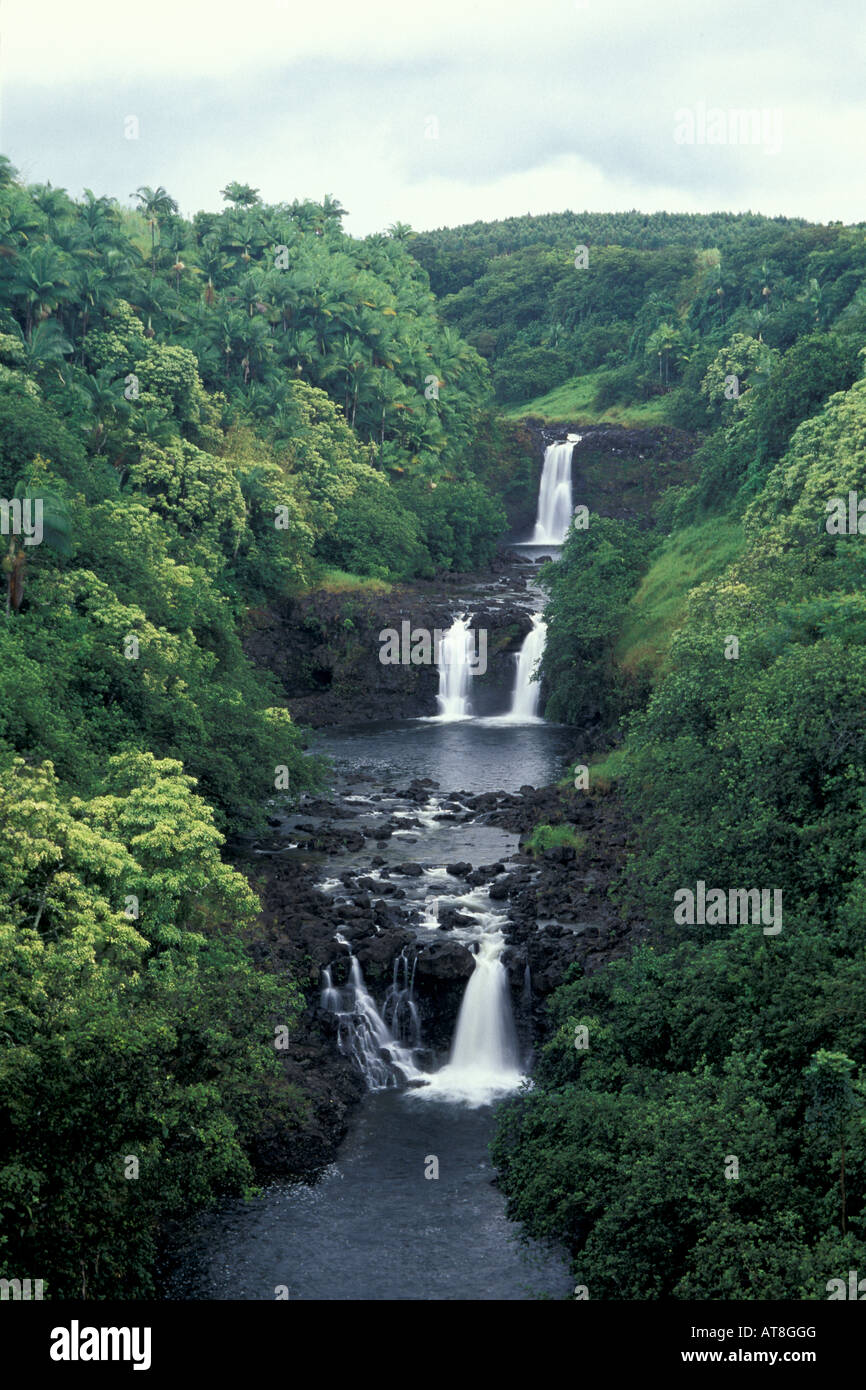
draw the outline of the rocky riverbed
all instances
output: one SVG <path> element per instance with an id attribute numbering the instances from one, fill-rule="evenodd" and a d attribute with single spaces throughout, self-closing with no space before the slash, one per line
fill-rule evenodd
<path id="1" fill-rule="evenodd" d="M 643 921 L 621 919 L 607 895 L 625 855 L 626 831 L 616 799 L 552 787 L 521 786 L 518 791 L 445 791 L 429 778 L 416 779 L 401 787 L 384 785 L 359 773 L 329 797 L 307 798 L 291 816 L 273 816 L 273 835 L 238 848 L 264 909 L 248 945 L 265 968 L 289 971 L 303 985 L 307 1003 L 300 1025 L 281 1059 L 287 1077 L 309 1102 L 309 1120 L 299 1132 L 264 1127 L 255 1157 L 262 1171 L 310 1175 L 334 1157 L 365 1086 L 359 1072 L 338 1048 L 336 1017 L 320 1005 L 322 972 L 329 967 L 336 985 L 345 983 L 347 951 L 336 942 L 338 933 L 360 963 L 370 992 L 382 1001 L 401 955 L 411 961 L 424 1049 L 434 1065 L 446 1059 L 463 993 L 476 963 L 465 935 L 471 931 L 473 905 L 501 911 L 507 947 L 503 954 L 517 1027 L 527 1055 L 547 1034 L 546 1000 L 574 964 L 588 974 L 629 951 L 647 932 Z M 554 848 L 533 856 L 522 847 L 524 838 L 540 823 L 574 825 L 585 837 L 584 849 Z M 453 857 L 443 864 L 430 832 L 439 828 L 454 831 L 448 842 L 500 845 L 501 853 L 492 859 Z"/>

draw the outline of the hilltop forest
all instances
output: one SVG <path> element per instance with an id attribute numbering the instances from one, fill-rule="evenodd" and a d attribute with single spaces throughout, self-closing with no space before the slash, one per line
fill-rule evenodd
<path id="1" fill-rule="evenodd" d="M 134 205 L 24 181 L 5 159 L 0 166 L 0 498 L 43 503 L 44 540 L 36 546 L 4 527 L 0 678 L 0 1268 L 46 1277 L 48 1297 L 152 1296 L 163 1222 L 255 1181 L 255 1139 L 267 1124 L 304 1125 L 304 1098 L 286 1081 L 273 1046 L 274 1019 L 296 1029 L 305 1003 L 300 983 L 253 960 L 245 939 L 261 904 L 225 851 L 229 836 L 260 828 L 276 788 L 287 801 L 327 785 L 328 769 L 290 718 L 278 684 L 243 654 L 244 627 L 256 609 L 321 589 L 345 593 L 489 567 L 505 537 L 514 499 L 535 495 L 540 462 L 527 422 L 644 424 L 689 435 L 689 478 L 661 492 L 649 519 L 593 515 L 546 570 L 549 634 L 543 669 L 547 717 L 575 726 L 575 763 L 590 763 L 588 795 L 620 801 L 631 831 L 617 899 L 647 915 L 652 943 L 590 978 L 575 968 L 556 993 L 534 1091 L 504 1103 L 494 1153 L 511 1213 L 530 1235 L 565 1242 L 591 1298 L 822 1298 L 825 1278 L 856 1266 L 864 1235 L 866 811 L 866 571 L 860 535 L 827 530 L 828 502 L 866 491 L 866 230 L 747 215 L 560 214 L 416 234 L 403 223 L 359 240 L 345 233 L 337 200 L 264 205 L 251 185 L 227 183 L 223 211 L 184 218 L 164 187 L 140 187 Z M 776 938 L 750 927 L 674 928 L 672 893 L 697 881 L 782 888 L 785 926 Z M 738 1156 L 740 1178 L 724 1179 L 727 1155 Z"/>

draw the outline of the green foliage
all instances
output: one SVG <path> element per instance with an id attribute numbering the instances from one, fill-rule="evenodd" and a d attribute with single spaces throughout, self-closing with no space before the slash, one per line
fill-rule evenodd
<path id="1" fill-rule="evenodd" d="M 405 490 L 410 506 L 419 519 L 433 565 L 438 569 L 449 569 L 465 572 L 489 566 L 495 554 L 506 526 L 506 513 L 501 503 L 476 479 L 470 477 L 462 481 L 446 480 L 434 485 L 408 484 Z"/>
<path id="2" fill-rule="evenodd" d="M 50 1297 L 138 1297 L 156 1294 L 153 1272 L 160 1223 L 223 1191 L 247 1188 L 253 1176 L 248 1152 L 263 1104 L 289 1124 L 302 1118 L 296 1095 L 282 1082 L 273 1044 L 273 1017 L 292 1025 L 302 1004 L 292 983 L 253 969 L 235 934 L 258 906 L 244 879 L 221 863 L 211 815 L 175 764 L 135 754 L 113 759 L 104 792 L 93 799 L 64 799 L 50 768 L 7 759 L 0 775 L 0 816 L 16 833 L 0 842 L 0 951 L 4 984 L 0 1062 L 0 1209 L 4 1209 L 0 1254 L 3 1270 L 39 1269 Z M 128 892 L 138 895 L 140 917 L 134 917 Z"/>
<path id="3" fill-rule="evenodd" d="M 652 541 L 633 524 L 591 515 L 587 529 L 570 528 L 559 562 L 545 567 L 541 576 L 550 593 L 544 616 L 549 629 L 541 669 L 548 689 L 546 716 L 554 720 L 582 725 L 600 735 L 621 711 L 624 690 L 613 657 L 631 596 L 649 560 Z"/>
<path id="4" fill-rule="evenodd" d="M 333 524 L 319 542 L 316 553 L 327 563 L 346 562 L 353 572 L 383 579 L 407 578 L 420 569 L 422 550 L 417 516 L 402 505 L 399 495 L 380 475 L 374 475 L 364 480 L 340 507 Z"/>
<path id="5" fill-rule="evenodd" d="M 537 824 L 522 846 L 525 851 L 534 855 L 542 853 L 548 849 L 565 847 L 574 849 L 578 854 L 586 847 L 586 836 L 567 823 L 554 826 L 547 824 Z"/>

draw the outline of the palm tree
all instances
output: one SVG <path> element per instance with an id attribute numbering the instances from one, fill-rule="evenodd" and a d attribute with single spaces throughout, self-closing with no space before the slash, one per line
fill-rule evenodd
<path id="1" fill-rule="evenodd" d="M 82 363 L 85 355 L 86 339 L 91 313 L 110 309 L 116 298 L 110 278 L 99 267 L 87 264 L 74 273 L 74 287 L 77 299 L 80 305 L 81 337 L 80 353 Z"/>
<path id="2" fill-rule="evenodd" d="M 139 187 L 134 195 L 139 199 L 140 209 L 148 220 L 151 232 L 151 275 L 155 274 L 155 257 L 156 231 L 166 217 L 178 214 L 178 204 L 161 184 L 155 189 L 145 185 Z"/>
<path id="3" fill-rule="evenodd" d="M 101 249 L 105 244 L 118 245 L 125 241 L 115 200 L 104 196 L 96 197 L 90 189 L 84 189 L 84 200 L 78 204 L 78 214 L 77 223 L 82 239 L 87 240 L 94 248 Z"/>
<path id="4" fill-rule="evenodd" d="M 39 503 L 41 508 L 42 541 L 58 554 L 67 555 L 71 554 L 70 523 L 65 501 L 58 493 L 35 484 L 18 480 L 12 496 L 24 502 Z M 11 613 L 19 613 L 23 598 L 28 552 L 32 547 L 25 545 L 23 538 L 11 533 L 7 553 L 2 562 L 2 567 L 7 577 L 5 612 L 8 620 Z"/>
<path id="5" fill-rule="evenodd" d="M 239 258 L 247 267 L 253 259 L 259 260 L 270 239 L 263 227 L 260 218 L 248 213 L 232 215 L 226 214 L 228 237 L 222 242 L 223 249 L 238 253 L 234 258 L 236 262 Z"/>
<path id="6" fill-rule="evenodd" d="M 14 324 L 13 333 L 20 341 L 25 369 L 32 372 L 54 364 L 62 363 L 65 356 L 73 352 L 73 345 L 65 336 L 59 324 L 54 320 L 49 319 L 37 323 L 28 340 L 18 324 Z"/>
<path id="7" fill-rule="evenodd" d="M 129 416 L 131 407 L 125 398 L 119 381 L 111 367 L 102 367 L 95 373 L 78 372 L 71 383 L 72 388 L 85 405 L 93 420 L 88 441 L 92 452 L 98 452 L 108 432 L 109 425 L 124 423 Z"/>
<path id="8" fill-rule="evenodd" d="M 337 199 L 334 199 L 331 195 L 326 194 L 323 199 L 321 207 L 323 217 L 326 221 L 339 227 L 341 226 L 342 218 L 348 215 L 346 210 Z"/>
<path id="9" fill-rule="evenodd" d="M 16 262 L 11 289 L 12 295 L 23 300 L 26 341 L 30 341 L 35 323 L 48 317 L 68 295 L 69 281 L 63 255 L 50 243 L 45 243 L 28 248 L 19 254 Z"/>
<path id="10" fill-rule="evenodd" d="M 366 387 L 372 387 L 378 378 L 369 361 L 369 356 L 360 340 L 347 335 L 341 344 L 334 348 L 330 359 L 322 374 L 325 379 L 331 376 L 343 377 L 345 381 L 344 413 L 354 429 L 359 398 Z"/>
<path id="11" fill-rule="evenodd" d="M 50 182 L 28 186 L 28 191 L 32 200 L 47 219 L 49 233 L 53 241 L 58 239 L 58 230 L 62 222 L 71 218 L 75 210 L 75 204 L 64 189 L 56 188 Z"/>
<path id="12" fill-rule="evenodd" d="M 259 190 L 248 184 L 242 184 L 236 181 L 232 181 L 224 188 L 220 190 L 221 195 L 225 201 L 232 203 L 236 207 L 248 207 L 262 203 L 259 194 Z"/>
<path id="13" fill-rule="evenodd" d="M 195 259 L 202 272 L 208 276 L 204 294 L 204 303 L 211 308 L 216 300 L 217 286 L 221 287 L 226 281 L 233 261 L 225 254 L 216 235 L 211 233 L 204 236 L 195 254 Z"/>
<path id="14" fill-rule="evenodd" d="M 244 385 L 248 385 L 255 374 L 260 380 L 265 373 L 265 365 L 273 352 L 274 344 L 268 325 L 260 318 L 248 319 L 244 321 L 244 328 L 238 332 L 239 348 L 243 355 L 241 361 Z"/>

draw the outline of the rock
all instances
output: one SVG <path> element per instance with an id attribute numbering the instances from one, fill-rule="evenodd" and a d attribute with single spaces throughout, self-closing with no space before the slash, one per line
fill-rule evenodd
<path id="1" fill-rule="evenodd" d="M 458 861 L 446 866 L 446 872 L 450 875 L 457 877 L 464 877 L 472 871 L 472 867 L 471 863 L 464 861 Z"/>
<path id="2" fill-rule="evenodd" d="M 418 958 L 416 975 L 432 977 L 440 980 L 453 979 L 463 980 L 471 975 L 475 967 L 475 959 L 471 952 L 462 944 L 453 941 L 437 942 L 424 947 Z"/>
<path id="3" fill-rule="evenodd" d="M 423 867 L 417 863 L 409 861 L 392 866 L 391 872 L 395 874 L 400 874 L 412 877 L 420 877 L 423 873 Z"/>
<path id="4" fill-rule="evenodd" d="M 460 926 L 476 925 L 478 919 L 449 905 L 439 903 L 437 914 L 439 925 L 443 930 L 451 930 L 455 927 Z"/>

